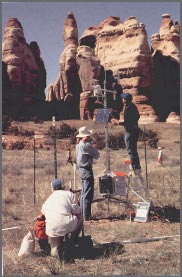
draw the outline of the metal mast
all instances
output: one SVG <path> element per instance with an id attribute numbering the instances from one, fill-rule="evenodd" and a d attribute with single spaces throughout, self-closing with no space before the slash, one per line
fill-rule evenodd
<path id="1" fill-rule="evenodd" d="M 105 137 L 106 153 L 106 166 L 105 173 L 111 172 L 110 171 L 110 159 L 109 146 L 109 142 L 108 127 L 108 121 L 106 121 L 105 125 L 104 129 L 105 127 Z M 106 81 L 106 71 L 105 73 L 104 88 L 104 108 L 107 109 L 107 96 Z"/>

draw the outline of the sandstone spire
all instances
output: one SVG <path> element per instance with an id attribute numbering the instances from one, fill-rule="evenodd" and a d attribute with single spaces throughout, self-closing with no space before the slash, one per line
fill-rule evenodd
<path id="1" fill-rule="evenodd" d="M 157 50 L 161 51 L 162 55 L 167 56 L 169 56 L 178 63 L 180 62 L 180 55 L 179 51 L 180 43 L 180 28 L 178 22 L 173 23 L 170 14 L 163 14 L 162 17 L 162 22 L 159 31 L 159 33 L 154 34 L 151 39 L 152 47 L 154 51 L 153 55 L 154 55 L 156 50 Z"/>
<path id="2" fill-rule="evenodd" d="M 89 30 L 85 32 L 82 36 L 79 41 L 79 45 L 77 51 L 77 63 L 79 66 L 79 71 L 78 71 L 80 79 L 82 86 L 82 92 L 80 95 L 80 117 L 82 120 L 85 119 L 89 119 L 94 115 L 91 115 L 91 110 L 93 110 L 95 105 L 94 104 L 90 97 L 93 91 L 93 88 L 94 80 L 99 80 L 101 71 L 101 65 L 99 60 L 96 56 L 95 54 L 96 38 L 96 32 L 94 35 L 94 28 L 89 28 Z"/>
<path id="3" fill-rule="evenodd" d="M 45 97 L 44 92 L 46 80 L 46 74 L 44 65 L 42 60 L 40 57 L 40 51 L 38 46 L 36 43 L 36 48 L 32 47 L 33 45 L 29 46 L 26 42 L 24 35 L 23 29 L 20 22 L 16 18 L 12 18 L 8 20 L 4 33 L 4 37 L 2 45 L 2 60 L 6 65 L 7 71 L 9 78 L 10 84 L 9 93 L 10 101 L 15 105 L 20 103 L 17 102 L 21 101 L 22 103 L 28 101 L 44 100 Z M 36 54 L 36 49 L 38 49 L 38 54 Z"/>
<path id="4" fill-rule="evenodd" d="M 63 101 L 69 103 L 74 103 L 74 108 L 78 110 L 79 104 L 79 98 L 81 90 L 81 85 L 80 80 L 78 74 L 78 67 L 76 61 L 77 50 L 78 44 L 78 30 L 76 21 L 74 17 L 73 13 L 69 12 L 67 16 L 64 23 L 64 33 L 63 31 L 64 45 L 65 47 L 59 59 L 60 69 L 57 79 L 53 85 L 48 88 L 48 93 L 47 100 L 51 101 L 54 100 Z"/>
<path id="5" fill-rule="evenodd" d="M 159 29 L 159 33 L 153 34 L 151 40 L 152 48 L 153 70 L 152 77 L 153 75 L 153 81 L 152 88 L 153 92 L 152 97 L 154 106 L 161 119 L 169 122 L 175 123 L 173 122 L 179 123 L 180 104 L 180 28 L 178 22 L 173 23 L 170 14 L 162 14 L 162 20 L 161 25 Z"/>

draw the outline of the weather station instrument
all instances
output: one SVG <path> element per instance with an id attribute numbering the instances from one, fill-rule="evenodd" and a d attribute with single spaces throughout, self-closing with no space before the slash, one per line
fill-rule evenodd
<path id="1" fill-rule="evenodd" d="M 111 199 L 117 202 L 122 203 L 129 207 L 133 207 L 136 206 L 137 218 L 136 216 L 135 221 L 146 222 L 150 205 L 147 201 L 131 188 L 130 183 L 130 177 L 126 173 L 122 172 L 117 172 L 111 171 L 110 160 L 109 140 L 108 127 L 109 118 L 110 114 L 110 110 L 108 107 L 107 99 L 109 94 L 113 94 L 113 100 L 116 100 L 117 91 L 113 90 L 108 90 L 106 87 L 106 76 L 105 74 L 104 89 L 99 85 L 97 80 L 94 80 L 93 93 L 92 97 L 97 97 L 97 101 L 102 100 L 104 104 L 104 108 L 97 110 L 96 118 L 95 123 L 104 124 L 105 138 L 105 149 L 106 153 L 105 168 L 102 174 L 98 176 L 99 189 L 99 193 L 103 198 L 95 199 L 91 202 L 98 202 L 107 199 Z M 133 206 L 128 199 L 128 195 L 130 191 L 134 193 L 142 202 L 138 203 L 139 204 Z M 120 196 L 120 199 L 116 197 L 116 196 Z"/>
<path id="2" fill-rule="evenodd" d="M 112 172 L 110 166 L 110 157 L 109 142 L 108 123 L 110 114 L 110 110 L 108 107 L 107 99 L 109 94 L 113 94 L 113 100 L 116 101 L 116 99 L 117 91 L 113 90 L 110 90 L 106 89 L 106 79 L 105 77 L 104 84 L 104 88 L 100 88 L 102 87 L 97 83 L 99 81 L 95 80 L 94 79 L 93 93 L 93 97 L 97 97 L 98 101 L 102 100 L 104 104 L 104 108 L 100 109 L 97 111 L 95 123 L 98 124 L 104 124 L 105 142 L 105 152 L 106 150 L 105 167 L 104 172 L 98 176 L 99 186 L 99 194 L 102 195 L 103 199 L 108 198 L 112 198 L 116 200 L 117 201 L 122 201 L 116 198 L 113 197 L 116 195 L 125 196 L 127 195 L 126 176 L 121 172 Z M 98 200 L 96 199 L 92 201 L 96 202 Z"/>

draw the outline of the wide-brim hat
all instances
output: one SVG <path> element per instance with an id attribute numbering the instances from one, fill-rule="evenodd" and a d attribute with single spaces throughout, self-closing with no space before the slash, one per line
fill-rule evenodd
<path id="1" fill-rule="evenodd" d="M 64 180 L 62 179 L 54 179 L 51 183 L 51 188 L 54 190 L 64 189 L 65 188 L 64 184 Z"/>
<path id="2" fill-rule="evenodd" d="M 79 128 L 79 132 L 77 136 L 75 137 L 80 138 L 81 138 L 89 136 L 93 135 L 92 134 L 92 130 L 88 130 L 87 127 L 84 126 Z"/>

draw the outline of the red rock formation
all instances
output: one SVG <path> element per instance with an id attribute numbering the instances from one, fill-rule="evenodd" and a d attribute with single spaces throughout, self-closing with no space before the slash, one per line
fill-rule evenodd
<path id="1" fill-rule="evenodd" d="M 170 14 L 163 14 L 162 17 L 162 21 L 161 26 L 159 30 L 159 33 L 153 34 L 151 40 L 153 51 L 153 56 L 155 53 L 155 51 L 161 51 L 162 55 L 167 56 L 169 56 L 178 63 L 180 62 L 180 55 L 179 51 L 180 43 L 180 28 L 178 22 L 173 23 Z"/>
<path id="2" fill-rule="evenodd" d="M 39 100 L 45 100 L 45 93 L 44 93 L 46 86 L 46 72 L 44 62 L 40 56 L 41 54 L 40 49 L 37 43 L 38 42 L 32 41 L 30 44 L 30 48 L 32 51 L 34 55 L 36 63 L 38 67 L 38 80 L 37 84 L 36 93 L 35 97 Z"/>
<path id="3" fill-rule="evenodd" d="M 46 80 L 46 73 L 44 65 L 42 60 L 40 57 L 40 51 L 38 46 L 34 41 L 32 44 L 32 49 L 35 50 L 33 54 L 30 46 L 26 42 L 21 24 L 16 18 L 11 18 L 7 23 L 4 34 L 4 39 L 2 45 L 2 60 L 6 65 L 8 77 L 10 82 L 9 95 L 8 100 L 15 106 L 21 106 L 22 108 L 24 102 L 28 101 L 30 102 L 34 100 L 37 101 L 44 100 L 45 97 L 44 92 Z"/>
<path id="4" fill-rule="evenodd" d="M 78 30 L 76 21 L 72 12 L 68 13 L 68 14 L 64 24 L 64 32 L 63 36 L 64 40 L 64 50 L 60 56 L 59 62 L 60 66 L 60 70 L 56 82 L 50 86 L 49 85 L 47 99 L 49 101 L 57 100 L 58 101 L 63 101 L 71 104 L 72 106 L 74 116 L 78 116 L 79 102 L 80 98 L 81 86 L 80 80 L 78 74 L 78 66 L 76 62 L 77 49 L 78 45 Z"/>
<path id="5" fill-rule="evenodd" d="M 83 34 L 78 43 L 78 31 L 76 22 L 73 13 L 69 13 L 65 21 L 63 38 L 65 47 L 59 59 L 60 71 L 55 83 L 49 85 L 47 99 L 47 101 L 42 109 L 46 114 L 48 110 L 55 114 L 61 118 L 75 118 L 79 117 L 79 107 L 81 119 L 89 119 L 94 117 L 96 109 L 103 106 L 99 98 L 90 97 L 93 91 L 93 80 L 96 79 L 102 88 L 106 85 L 106 89 L 111 90 L 117 89 L 117 100 L 113 101 L 112 94 L 107 97 L 108 107 L 111 108 L 114 114 L 119 117 L 119 112 L 121 109 L 121 99 L 118 97 L 122 90 L 130 92 L 133 96 L 133 100 L 140 112 L 140 123 L 145 123 L 158 121 L 158 115 L 161 120 L 179 123 L 179 118 L 180 56 L 179 52 L 180 38 L 180 28 L 178 22 L 173 23 L 169 14 L 162 15 L 162 22 L 159 33 L 152 35 L 152 54 L 149 48 L 145 26 L 141 23 L 133 16 L 129 17 L 123 22 L 117 17 L 110 16 L 97 26 L 89 27 Z M 43 61 L 40 56 L 40 49 L 36 42 L 31 42 L 29 46 L 26 42 L 21 24 L 17 19 L 11 18 L 8 22 L 5 30 L 2 50 L 3 72 L 3 103 L 8 103 L 7 107 L 12 111 L 17 102 L 20 111 L 26 101 L 32 102 L 33 100 L 42 103 L 45 97 L 44 92 L 46 81 L 46 71 Z M 117 79 L 119 83 L 113 83 Z"/>
<path id="6" fill-rule="evenodd" d="M 92 115 L 90 110 L 94 108 L 89 105 L 94 105 L 93 101 L 90 101 L 90 96 L 92 95 L 93 89 L 94 79 L 98 80 L 100 76 L 101 67 L 100 62 L 96 56 L 94 51 L 95 47 L 96 37 L 92 34 L 90 35 L 86 34 L 81 37 L 79 41 L 79 46 L 77 50 L 77 64 L 79 65 L 79 69 L 78 72 L 82 86 L 83 91 L 80 95 L 80 117 L 82 120 L 85 119 L 91 119 Z"/>
<path id="7" fill-rule="evenodd" d="M 47 100 L 51 101 L 55 99 L 59 101 L 63 100 L 66 102 L 78 101 L 78 98 L 81 90 L 79 82 L 78 71 L 78 67 L 76 62 L 76 58 L 78 43 L 78 33 L 77 24 L 75 19 L 73 13 L 68 13 L 67 17 L 64 24 L 64 32 L 63 36 L 64 40 L 64 45 L 65 47 L 63 52 L 60 56 L 59 62 L 60 66 L 60 71 L 57 79 L 55 83 L 48 89 L 48 93 Z M 54 95 L 53 97 L 50 95 Z"/>
<path id="8" fill-rule="evenodd" d="M 144 24 L 138 22 L 134 16 L 130 17 L 123 23 L 119 17 L 112 17 L 112 16 L 105 19 L 100 25 L 89 28 L 85 31 L 80 40 L 84 44 L 88 46 L 92 45 L 92 50 L 93 48 L 94 38 L 96 42 L 95 54 L 106 71 L 111 71 L 113 75 L 119 77 L 119 82 L 124 91 L 130 92 L 133 96 L 137 95 L 138 97 L 137 104 L 141 113 L 141 120 L 148 118 L 149 122 L 159 121 L 151 105 L 147 96 L 148 91 L 151 85 L 151 56 Z M 142 94 L 145 94 L 145 106 L 142 107 L 143 97 L 140 104 L 140 95 L 142 98 Z M 110 82 L 109 78 L 105 81 Z"/>
<path id="9" fill-rule="evenodd" d="M 114 75 L 119 75 L 120 82 L 124 90 L 128 89 L 127 90 L 136 95 L 141 94 L 145 88 L 150 87 L 151 83 L 151 55 L 148 43 L 144 24 L 138 22 L 135 17 L 131 16 L 123 22 L 119 19 L 121 18 L 111 17 L 107 18 L 102 24 L 101 22 L 102 28 L 98 34 L 97 43 L 97 47 L 96 51 L 101 63 L 107 71 L 108 69 L 112 70 Z"/>
<path id="10" fill-rule="evenodd" d="M 179 51 L 180 47 L 180 30 L 178 22 L 173 23 L 170 14 L 163 14 L 162 17 L 162 21 L 161 26 L 158 33 L 154 34 L 151 39 L 152 47 L 153 71 L 153 81 L 152 88 L 153 92 L 152 97 L 152 102 L 155 109 L 159 115 L 161 120 L 165 120 L 168 122 L 179 123 L 180 105 L 180 55 Z"/>

